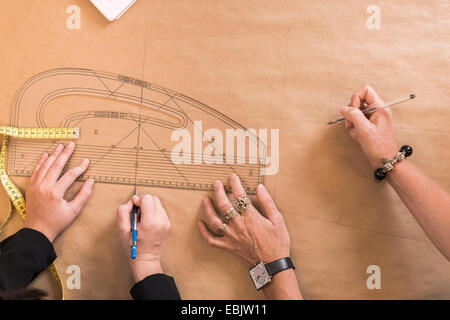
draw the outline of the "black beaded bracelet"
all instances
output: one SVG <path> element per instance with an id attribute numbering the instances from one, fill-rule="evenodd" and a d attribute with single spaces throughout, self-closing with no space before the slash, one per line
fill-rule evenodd
<path id="1" fill-rule="evenodd" d="M 383 167 L 379 168 L 378 168 L 374 171 L 374 175 L 375 179 L 380 180 L 382 180 L 386 178 L 388 172 L 389 172 L 393 169 L 394 165 L 402 160 L 407 157 L 411 156 L 413 152 L 413 148 L 411 146 L 405 145 L 403 146 L 402 146 L 397 154 L 394 158 L 390 159 L 383 158 L 381 161 L 383 163 Z"/>

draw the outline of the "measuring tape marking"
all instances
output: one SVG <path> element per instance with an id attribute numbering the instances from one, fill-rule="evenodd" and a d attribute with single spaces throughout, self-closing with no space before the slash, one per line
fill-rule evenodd
<path id="1" fill-rule="evenodd" d="M 3 135 L 26 139 L 80 139 L 80 128 L 18 128 L 6 126 L 0 126 L 0 134 Z"/>

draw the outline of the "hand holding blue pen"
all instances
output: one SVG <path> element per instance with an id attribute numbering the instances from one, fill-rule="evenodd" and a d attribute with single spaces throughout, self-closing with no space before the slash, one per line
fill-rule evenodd
<path id="1" fill-rule="evenodd" d="M 161 257 L 164 245 L 171 226 L 169 218 L 158 197 L 150 194 L 141 194 L 138 196 L 134 195 L 131 200 L 118 207 L 118 223 L 120 239 L 126 254 L 127 261 L 129 262 L 135 282 L 140 281 L 151 274 L 164 273 L 161 264 Z M 137 250 L 137 237 L 139 234 L 139 253 Z"/>

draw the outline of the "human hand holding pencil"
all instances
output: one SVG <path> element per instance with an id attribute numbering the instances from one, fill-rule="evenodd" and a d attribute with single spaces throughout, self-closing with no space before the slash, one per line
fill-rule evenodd
<path id="1" fill-rule="evenodd" d="M 118 208 L 118 224 L 121 242 L 131 268 L 134 279 L 137 282 L 152 274 L 163 273 L 161 265 L 161 257 L 165 242 L 171 226 L 167 214 L 158 197 L 146 194 L 142 196 L 135 195 L 132 200 L 123 205 Z M 130 255 L 130 236 L 133 236 L 132 220 L 129 215 L 133 212 L 134 205 L 140 210 L 140 219 L 136 219 L 136 247 L 137 247 L 135 260 Z"/>
<path id="2" fill-rule="evenodd" d="M 375 169 L 381 166 L 381 158 L 392 158 L 398 152 L 399 148 L 395 138 L 394 127 L 392 119 L 392 112 L 388 105 L 395 104 L 412 99 L 416 96 L 412 94 L 407 98 L 395 101 L 392 103 L 386 103 L 382 100 L 371 86 L 366 85 L 359 91 L 353 94 L 349 105 L 341 108 L 341 113 L 345 122 L 345 124 L 349 131 L 350 137 L 359 143 L 371 166 Z M 364 110 L 370 110 L 375 109 L 368 117 L 364 114 Z"/>

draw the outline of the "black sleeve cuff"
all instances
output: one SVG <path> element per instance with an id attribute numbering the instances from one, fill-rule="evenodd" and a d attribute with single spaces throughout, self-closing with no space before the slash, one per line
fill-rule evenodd
<path id="1" fill-rule="evenodd" d="M 130 293 L 134 300 L 181 300 L 177 287 L 173 278 L 167 275 L 163 274 L 154 274 L 149 276 L 138 282 L 131 288 Z"/>
<path id="2" fill-rule="evenodd" d="M 45 235 L 38 231 L 32 229 L 24 228 L 13 235 L 4 240 L 0 244 L 0 288 L 4 290 L 8 290 L 20 288 L 27 286 L 39 273 L 50 265 L 57 258 L 52 244 Z"/>

